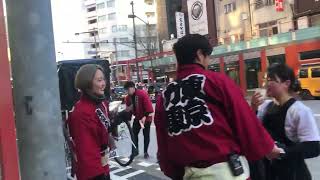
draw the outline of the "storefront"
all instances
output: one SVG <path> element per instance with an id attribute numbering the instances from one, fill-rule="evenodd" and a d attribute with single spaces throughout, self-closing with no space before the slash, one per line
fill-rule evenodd
<path id="1" fill-rule="evenodd" d="M 255 52 L 251 52 L 243 53 L 244 60 L 245 62 L 245 71 L 246 85 L 247 89 L 252 89 L 259 88 L 259 80 L 262 75 L 261 68 L 261 55 L 260 51 L 253 51 Z"/>
<path id="2" fill-rule="evenodd" d="M 220 58 L 212 58 L 212 60 L 210 61 L 208 69 L 213 71 L 216 72 L 221 72 L 220 62 Z"/>
<path id="3" fill-rule="evenodd" d="M 268 61 L 269 65 L 271 65 L 275 63 L 285 64 L 286 62 L 285 48 L 283 47 L 279 47 L 281 48 L 266 49 L 266 54 Z"/>
<path id="4" fill-rule="evenodd" d="M 247 59 L 245 60 L 246 70 L 246 79 L 247 89 L 252 89 L 259 88 L 259 77 L 261 73 L 261 59 L 259 58 L 256 58 L 252 59 Z"/>
<path id="5" fill-rule="evenodd" d="M 239 56 L 237 55 L 231 55 L 233 56 L 228 56 L 224 57 L 224 67 L 225 73 L 239 85 L 240 85 L 239 67 Z"/>

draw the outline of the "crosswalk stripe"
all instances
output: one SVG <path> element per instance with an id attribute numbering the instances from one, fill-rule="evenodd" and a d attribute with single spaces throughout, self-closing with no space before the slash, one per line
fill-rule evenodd
<path id="1" fill-rule="evenodd" d="M 137 165 L 145 167 L 148 167 L 154 165 L 152 163 L 144 162 L 144 161 L 137 164 Z"/>
<path id="2" fill-rule="evenodd" d="M 127 166 L 129 167 L 125 167 L 112 171 L 113 174 L 115 174 L 122 171 L 129 169 L 131 169 L 131 167 Z"/>
<path id="3" fill-rule="evenodd" d="M 130 160 L 129 158 L 122 158 L 121 160 L 126 162 Z"/>
<path id="4" fill-rule="evenodd" d="M 320 114 L 314 114 L 315 117 L 320 117 Z"/>
<path id="5" fill-rule="evenodd" d="M 137 171 L 127 174 L 123 176 L 120 177 L 125 179 L 131 177 L 132 177 L 145 172 L 144 170 L 137 170 Z"/>

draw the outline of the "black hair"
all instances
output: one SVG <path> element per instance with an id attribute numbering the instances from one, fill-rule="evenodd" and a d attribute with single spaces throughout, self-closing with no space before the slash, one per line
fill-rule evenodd
<path id="1" fill-rule="evenodd" d="M 211 55 L 211 54 L 213 50 L 211 45 L 210 44 L 208 39 L 204 36 L 197 34 L 190 34 L 185 36 L 178 40 L 178 42 L 174 44 L 173 49 L 175 53 L 178 64 L 191 64 L 195 63 L 195 60 L 197 56 L 197 51 L 200 50 L 202 51 L 203 55 L 207 56 Z"/>
<path id="2" fill-rule="evenodd" d="M 129 81 L 125 83 L 124 88 L 125 89 L 127 90 L 128 89 L 132 87 L 135 88 L 135 83 L 131 81 Z"/>
<path id="3" fill-rule="evenodd" d="M 288 66 L 285 64 L 279 64 L 278 63 L 271 65 L 268 69 L 268 78 L 274 80 L 278 79 L 275 77 L 278 77 L 281 81 L 282 82 L 289 80 L 291 82 L 289 87 L 289 91 L 293 92 L 297 92 L 301 90 L 301 85 L 294 73 L 293 69 Z"/>

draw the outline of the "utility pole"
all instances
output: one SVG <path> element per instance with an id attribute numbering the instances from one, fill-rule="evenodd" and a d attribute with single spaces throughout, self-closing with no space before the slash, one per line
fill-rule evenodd
<path id="1" fill-rule="evenodd" d="M 150 32 L 151 30 L 149 22 L 147 25 L 146 23 L 147 33 L 147 44 L 148 42 L 147 46 L 148 56 L 149 56 L 151 64 L 151 71 L 153 77 L 153 59 L 152 57 L 150 58 L 151 54 L 151 32 Z"/>
<path id="2" fill-rule="evenodd" d="M 133 19 L 132 17 L 133 21 L 133 25 L 134 41 L 135 54 L 136 64 L 137 80 L 138 82 L 142 82 L 140 81 L 139 70 L 139 65 L 137 60 L 138 56 L 137 41 L 136 33 L 135 20 L 134 6 L 134 2 L 132 1 L 131 1 L 132 11 Z"/>
<path id="3" fill-rule="evenodd" d="M 119 85 L 119 81 L 117 76 L 118 70 L 118 58 L 117 43 L 117 39 L 115 38 L 114 37 L 113 42 L 115 50 L 115 54 L 116 66 L 116 70 L 115 68 L 116 72 L 115 74 L 117 85 Z"/>
<path id="4" fill-rule="evenodd" d="M 65 162 L 64 140 L 62 128 L 62 122 L 59 97 L 59 91 L 53 32 L 51 6 L 50 1 L 46 0 L 7 0 L 8 28 L 12 61 L 14 104 L 17 132 L 17 140 L 19 151 L 20 172 L 22 180 L 51 180 L 56 179 L 60 180 L 67 179 L 66 173 Z"/>

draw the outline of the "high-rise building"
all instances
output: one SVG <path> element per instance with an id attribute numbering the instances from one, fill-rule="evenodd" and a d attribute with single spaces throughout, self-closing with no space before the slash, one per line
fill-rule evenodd
<path id="1" fill-rule="evenodd" d="M 176 22 L 175 13 L 177 12 L 181 12 L 182 10 L 182 1 L 180 0 L 157 0 L 157 12 L 158 28 L 160 45 L 160 49 L 166 51 L 167 49 L 162 47 L 163 43 L 164 42 L 173 38 L 177 38 Z"/>
<path id="2" fill-rule="evenodd" d="M 86 42 L 92 42 L 84 44 L 87 58 L 96 58 L 107 59 L 111 61 L 111 63 L 116 64 L 124 60 L 135 59 L 133 24 L 132 13 L 132 9 L 131 0 L 83 0 L 83 9 L 86 14 L 87 28 L 88 32 L 80 32 L 79 35 L 82 34 L 83 38 L 82 39 Z M 137 57 L 146 56 L 155 53 L 158 48 L 158 39 L 156 25 L 157 25 L 156 10 L 156 4 L 155 0 L 134 0 L 133 4 L 135 16 L 135 23 L 137 42 Z M 121 77 L 123 79 L 129 69 L 136 71 L 133 65 L 131 69 L 124 65 L 117 68 Z M 138 78 L 134 74 L 131 79 Z"/>

